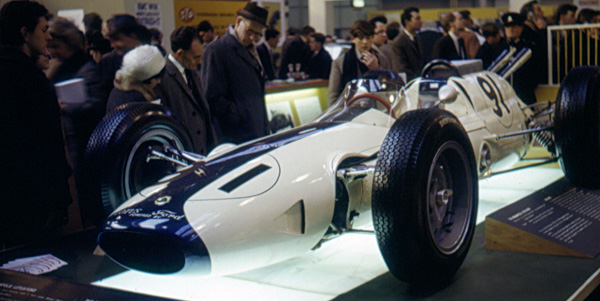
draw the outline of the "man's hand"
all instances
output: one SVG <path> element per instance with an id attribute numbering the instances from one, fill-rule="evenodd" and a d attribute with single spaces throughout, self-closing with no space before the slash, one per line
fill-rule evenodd
<path id="1" fill-rule="evenodd" d="M 362 52 L 363 55 L 360 61 L 367 66 L 369 70 L 375 70 L 379 68 L 379 65 L 377 57 L 373 54 L 369 52 Z"/>
<path id="2" fill-rule="evenodd" d="M 541 18 L 537 18 L 533 20 L 536 27 L 540 30 L 546 28 L 547 24 L 545 20 L 546 19 Z"/>

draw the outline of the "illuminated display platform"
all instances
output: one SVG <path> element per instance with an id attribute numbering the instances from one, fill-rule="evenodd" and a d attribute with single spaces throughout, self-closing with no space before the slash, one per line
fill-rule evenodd
<path id="1" fill-rule="evenodd" d="M 152 295 L 187 300 L 279 300 L 330 300 L 368 284 L 382 277 L 393 279 L 389 274 L 378 249 L 375 236 L 371 234 L 349 233 L 327 242 L 322 247 L 303 256 L 277 264 L 239 274 L 215 278 L 185 278 L 177 276 L 158 276 L 132 271 L 127 271 L 94 283 L 96 285 Z M 481 225 L 486 215 L 506 205 L 516 201 L 555 181 L 563 176 L 561 169 L 537 167 L 504 174 L 479 181 L 480 189 L 479 209 L 477 222 Z M 468 255 L 464 265 L 466 269 L 474 263 L 468 263 L 472 254 Z M 391 285 L 405 285 L 397 280 L 389 280 L 395 282 Z M 460 282 L 462 267 L 456 277 Z M 476 236 L 473 248 L 479 243 Z M 493 254 L 502 252 L 485 251 Z M 484 274 L 487 270 L 477 271 Z"/>

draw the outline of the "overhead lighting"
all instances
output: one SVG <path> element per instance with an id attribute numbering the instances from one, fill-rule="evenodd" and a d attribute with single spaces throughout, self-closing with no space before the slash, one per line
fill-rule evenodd
<path id="1" fill-rule="evenodd" d="M 365 5 L 365 0 L 351 0 L 351 3 L 352 7 L 357 8 L 363 8 Z"/>

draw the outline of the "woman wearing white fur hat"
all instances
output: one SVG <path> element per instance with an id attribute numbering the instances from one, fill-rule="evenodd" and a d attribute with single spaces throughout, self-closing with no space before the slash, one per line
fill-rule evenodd
<path id="1" fill-rule="evenodd" d="M 117 107 L 123 104 L 131 102 L 152 102 L 157 99 L 153 89 L 159 82 L 165 69 L 166 61 L 160 52 L 156 47 L 147 45 L 142 45 L 130 51 L 124 56 L 121 68 L 117 71 L 114 82 L 115 88 L 112 90 L 108 99 L 106 111 L 108 112 Z"/>

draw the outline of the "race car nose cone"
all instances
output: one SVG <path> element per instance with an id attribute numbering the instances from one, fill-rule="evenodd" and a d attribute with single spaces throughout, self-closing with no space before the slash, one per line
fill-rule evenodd
<path id="1" fill-rule="evenodd" d="M 211 261 L 206 247 L 203 241 L 195 232 L 182 214 L 165 209 L 154 210 L 140 205 L 136 208 L 128 208 L 115 213 L 107 220 L 105 226 L 98 236 L 97 240 L 100 247 L 111 259 L 128 268 L 144 272 L 159 274 L 187 274 L 191 272 L 195 275 L 208 275 L 211 271 Z M 155 203 L 151 199 L 147 204 Z"/>

